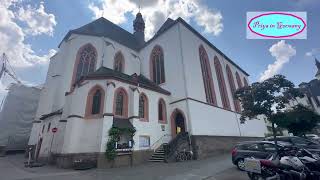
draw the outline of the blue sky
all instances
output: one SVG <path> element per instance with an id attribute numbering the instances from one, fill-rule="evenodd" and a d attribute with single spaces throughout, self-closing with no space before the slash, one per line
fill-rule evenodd
<path id="1" fill-rule="evenodd" d="M 268 69 L 268 65 L 275 63 L 276 59 L 288 50 L 292 51 L 288 56 L 288 62 L 281 65 L 277 72 L 283 74 L 296 84 L 313 79 L 316 71 L 312 54 L 320 59 L 320 38 L 319 34 L 320 24 L 320 2 L 316 0 L 270 0 L 266 1 L 252 0 L 187 0 L 183 2 L 176 0 L 168 0 L 162 3 L 155 0 L 141 0 L 142 13 L 146 21 L 146 33 L 149 38 L 164 21 L 167 17 L 176 18 L 181 16 L 197 30 L 241 67 L 250 74 L 250 82 L 258 81 L 264 72 Z M 6 52 L 15 69 L 18 76 L 24 82 L 30 84 L 40 84 L 44 82 L 48 63 L 48 57 L 58 50 L 58 45 L 69 30 L 79 27 L 102 15 L 132 33 L 132 22 L 134 15 L 138 10 L 137 5 L 138 0 L 65 0 L 44 1 L 34 0 L 19 1 L 15 0 L 4 0 L 4 5 L 0 5 L 0 39 L 11 39 L 7 41 L 0 42 L 0 52 Z M 286 40 L 282 43 L 278 40 L 246 40 L 246 11 L 306 11 L 308 15 L 308 38 L 304 40 Z M 2 82 L 2 89 L 0 96 L 4 93 L 3 88 L 11 82 L 7 76 Z M 284 48 L 276 52 L 269 50 L 273 46 L 273 50 L 279 48 Z M 272 56 L 272 52 L 279 54 Z"/>

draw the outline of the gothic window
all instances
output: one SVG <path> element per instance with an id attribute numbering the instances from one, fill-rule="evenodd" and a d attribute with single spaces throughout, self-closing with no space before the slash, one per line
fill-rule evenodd
<path id="1" fill-rule="evenodd" d="M 101 99 L 101 92 L 98 88 L 98 91 L 97 89 L 93 96 L 92 107 L 91 114 L 98 114 L 100 113 Z"/>
<path id="2" fill-rule="evenodd" d="M 139 116 L 142 120 L 143 119 L 147 120 L 148 118 L 148 100 L 146 96 L 147 95 L 141 94 L 139 98 Z"/>
<path id="3" fill-rule="evenodd" d="M 244 82 L 244 86 L 247 86 L 245 87 L 249 86 L 248 82 L 244 76 L 243 80 Z"/>
<path id="4" fill-rule="evenodd" d="M 238 88 L 242 88 L 243 86 L 242 81 L 241 83 L 241 79 L 237 71 L 236 74 L 236 78 L 238 86 Z"/>
<path id="5" fill-rule="evenodd" d="M 215 68 L 218 82 L 220 93 L 220 94 L 222 101 L 223 108 L 230 110 L 230 105 L 228 96 L 226 87 L 223 73 L 221 65 L 219 60 L 216 56 L 214 59 Z"/>
<path id="6" fill-rule="evenodd" d="M 234 94 L 236 90 L 236 88 L 232 72 L 231 71 L 229 65 L 227 65 L 226 68 L 227 75 L 228 77 L 229 85 L 231 90 L 232 96 L 232 98 L 234 102 L 235 111 L 237 112 L 241 112 L 239 111 L 241 110 L 239 101 L 234 98 Z"/>
<path id="7" fill-rule="evenodd" d="M 75 82 L 79 80 L 82 76 L 86 76 L 89 72 L 93 72 L 95 70 L 95 66 L 97 58 L 97 54 L 95 49 L 91 44 L 87 44 L 80 48 L 80 49 L 78 52 L 76 63 L 76 68 L 74 80 L 73 82 Z"/>
<path id="8" fill-rule="evenodd" d="M 207 54 L 203 46 L 201 45 L 199 48 L 199 54 L 201 67 L 203 80 L 206 97 L 206 101 L 210 104 L 212 104 L 216 105 L 216 99 L 212 77 L 211 69 Z"/>
<path id="9" fill-rule="evenodd" d="M 114 111 L 116 116 L 127 117 L 128 109 L 128 97 L 126 91 L 122 88 L 120 88 L 116 91 L 115 96 L 115 109 Z"/>
<path id="10" fill-rule="evenodd" d="M 49 132 L 51 127 L 51 121 L 48 125 L 47 130 L 47 132 Z"/>
<path id="11" fill-rule="evenodd" d="M 124 70 L 124 65 L 125 63 L 124 58 L 121 52 L 117 52 L 119 53 L 116 53 L 114 60 L 114 70 L 120 72 L 122 72 L 123 74 Z"/>
<path id="12" fill-rule="evenodd" d="M 165 123 L 166 121 L 166 108 L 165 101 L 162 99 L 160 99 L 158 105 L 158 116 L 159 122 L 161 122 Z"/>
<path id="13" fill-rule="evenodd" d="M 104 100 L 104 90 L 98 85 L 96 85 L 90 90 L 87 97 L 86 112 L 85 116 L 90 118 L 93 117 L 97 117 L 102 115 L 103 114 Z"/>
<path id="14" fill-rule="evenodd" d="M 162 50 L 160 46 L 155 46 L 152 51 L 151 56 L 151 77 L 152 81 L 156 83 L 157 84 L 161 84 L 165 82 L 165 78 L 164 61 L 164 55 Z"/>

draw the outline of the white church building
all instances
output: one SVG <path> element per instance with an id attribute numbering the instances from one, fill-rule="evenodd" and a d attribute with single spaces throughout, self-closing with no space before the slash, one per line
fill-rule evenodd
<path id="1" fill-rule="evenodd" d="M 36 158 L 46 158 L 55 155 L 57 163 L 65 167 L 78 158 L 88 158 L 95 161 L 103 156 L 106 149 L 106 145 L 110 128 L 118 125 L 133 126 L 136 130 L 132 143 L 124 142 L 123 148 L 130 149 L 133 155 L 134 163 L 140 163 L 150 158 L 153 151 L 157 149 L 164 143 L 170 143 L 179 132 L 187 132 L 192 142 L 193 149 L 200 159 L 216 152 L 229 151 L 235 142 L 252 138 L 263 137 L 267 130 L 263 120 L 251 120 L 242 125 L 239 120 L 241 111 L 240 103 L 234 99 L 232 94 L 240 87 L 248 85 L 248 74 L 217 48 L 181 18 L 174 20 L 168 19 L 150 40 L 145 41 L 144 36 L 145 23 L 140 12 L 133 23 L 134 33 L 128 32 L 104 18 L 100 18 L 77 29 L 70 30 L 59 45 L 59 51 L 51 58 L 45 84 L 40 97 L 36 118 L 33 124 L 29 145 L 34 147 Z M 58 132 L 52 133 L 53 127 Z"/>

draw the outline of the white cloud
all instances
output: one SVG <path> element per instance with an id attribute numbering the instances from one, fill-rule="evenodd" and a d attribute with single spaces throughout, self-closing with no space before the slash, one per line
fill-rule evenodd
<path id="1" fill-rule="evenodd" d="M 17 19 L 26 23 L 28 27 L 25 32 L 28 34 L 34 35 L 47 34 L 52 36 L 53 34 L 54 28 L 57 23 L 53 14 L 49 14 L 45 12 L 45 8 L 43 2 L 41 2 L 38 9 L 35 8 L 30 5 L 27 5 L 26 8 L 22 7 L 19 8 L 19 10 L 16 15 Z"/>
<path id="2" fill-rule="evenodd" d="M 274 75 L 275 75 L 280 72 L 284 65 L 290 61 L 290 58 L 296 55 L 296 49 L 290 45 L 285 42 L 285 40 L 282 40 L 277 43 L 271 46 L 269 50 L 269 51 L 274 58 L 276 59 L 274 63 L 268 65 L 267 70 L 264 71 L 261 75 L 259 80 L 262 81 L 271 77 Z"/>
<path id="3" fill-rule="evenodd" d="M 6 53 L 10 61 L 11 65 L 18 67 L 28 67 L 41 64 L 46 64 L 50 58 L 48 58 L 55 50 L 50 50 L 47 55 L 40 56 L 36 54 L 36 52 L 32 49 L 31 45 L 25 42 L 25 37 L 29 35 L 24 32 L 23 28 L 14 21 L 18 19 L 17 14 L 11 9 L 14 5 L 15 7 L 19 6 L 19 0 L 6 0 L 0 4 L 0 51 L 1 55 L 4 51 Z M 35 30 L 32 34 L 46 33 L 49 34 L 54 30 L 50 30 L 54 27 L 50 27 L 49 30 L 45 30 L 42 28 Z M 43 4 L 41 4 L 38 10 L 46 14 L 42 8 Z M 33 16 L 31 17 L 25 18 L 25 21 L 32 20 Z M 43 25 L 43 23 L 35 23 L 36 24 Z M 34 23 L 31 23 L 30 28 Z M 41 21 L 46 21 L 45 19 Z M 36 13 L 32 13 L 35 15 Z M 51 14 L 49 18 L 51 18 Z M 22 18 L 19 19 L 22 20 Z"/>
<path id="4" fill-rule="evenodd" d="M 304 55 L 309 56 L 315 56 L 320 54 L 320 48 L 315 48 L 310 51 L 305 53 L 307 54 Z"/>
<path id="5" fill-rule="evenodd" d="M 0 58 L 2 58 L 2 53 L 6 53 L 6 54 L 11 64 L 19 76 L 19 72 L 30 72 L 29 79 L 31 80 L 40 78 L 38 77 L 30 78 L 31 77 L 42 73 L 48 67 L 49 58 L 56 52 L 53 48 L 43 55 L 39 55 L 32 49 L 31 45 L 25 42 L 25 37 L 43 34 L 51 35 L 53 31 L 53 29 L 56 24 L 54 17 L 54 15 L 46 13 L 43 2 L 41 3 L 38 9 L 28 5 L 24 8 L 21 0 L 2 0 L 0 4 Z M 0 80 L 0 101 L 5 96 L 6 92 L 5 87 L 14 81 L 11 77 L 6 76 Z M 25 83 L 23 80 L 27 77 L 18 77 L 18 79 Z M 21 21 L 20 25 L 15 21 Z M 24 15 L 26 17 L 18 17 Z"/>
<path id="6" fill-rule="evenodd" d="M 200 26 L 204 28 L 204 33 L 210 33 L 216 36 L 220 34 L 223 30 L 222 17 L 221 12 L 210 9 L 198 0 L 142 0 L 140 3 L 142 8 L 141 11 L 146 24 L 145 34 L 147 39 L 151 38 L 168 17 L 174 19 L 181 17 L 188 22 L 192 20 Z M 128 22 L 127 21 L 126 13 L 131 13 L 134 17 L 138 11 L 139 0 L 100 0 L 100 6 L 93 3 L 89 3 L 89 9 L 91 9 L 95 16 L 94 18 L 98 18 L 102 16 L 102 15 L 109 20 L 116 24 L 120 24 Z"/>

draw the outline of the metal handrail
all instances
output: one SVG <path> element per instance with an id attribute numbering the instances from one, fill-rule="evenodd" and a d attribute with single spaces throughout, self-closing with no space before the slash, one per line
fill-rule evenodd
<path id="1" fill-rule="evenodd" d="M 158 148 L 153 148 L 155 144 L 159 143 L 161 139 L 162 140 L 164 137 L 168 136 L 171 136 L 171 134 L 165 134 L 163 135 L 149 147 L 149 149 L 153 149 L 154 151 Z"/>

